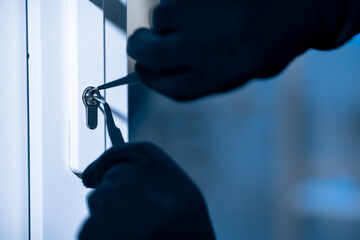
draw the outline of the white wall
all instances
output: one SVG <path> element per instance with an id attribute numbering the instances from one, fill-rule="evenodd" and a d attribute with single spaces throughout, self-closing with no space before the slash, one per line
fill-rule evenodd
<path id="1" fill-rule="evenodd" d="M 17 0 L 10 1 L 0 1 L 0 86 L 0 95 L 2 100 L 0 118 L 0 194 L 0 239 L 6 239 L 10 240 L 14 239 L 27 239 L 28 235 L 28 186 L 27 163 L 28 159 L 27 154 L 27 88 L 26 43 L 26 14 L 25 1 Z"/>

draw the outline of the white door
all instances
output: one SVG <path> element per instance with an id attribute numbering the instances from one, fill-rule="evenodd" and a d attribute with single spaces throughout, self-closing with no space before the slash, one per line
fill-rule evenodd
<path id="1" fill-rule="evenodd" d="M 96 86 L 127 74 L 126 37 L 126 3 L 122 1 L 112 0 L 97 1 L 81 0 L 28 0 L 29 63 L 30 146 L 30 229 L 31 239 L 75 239 L 82 222 L 87 215 L 86 196 L 88 192 L 83 186 L 81 181 L 74 173 L 82 172 L 85 167 L 99 156 L 110 144 L 105 133 L 104 120 L 99 110 L 99 126 L 94 130 L 88 129 L 85 122 L 85 109 L 81 99 L 82 91 L 89 86 Z M 112 89 L 105 96 L 110 105 L 118 110 L 123 117 L 118 120 L 117 124 L 121 129 L 125 139 L 127 139 L 127 87 L 123 87 L 116 89 Z"/>

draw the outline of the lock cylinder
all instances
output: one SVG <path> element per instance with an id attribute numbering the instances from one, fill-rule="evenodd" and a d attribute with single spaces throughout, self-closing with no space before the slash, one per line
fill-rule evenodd
<path id="1" fill-rule="evenodd" d="M 85 105 L 86 115 L 86 124 L 89 129 L 93 130 L 97 128 L 98 124 L 98 110 L 100 103 L 94 98 L 101 98 L 101 94 L 100 93 L 95 87 L 89 86 L 83 91 L 82 98 L 83 104 Z"/>

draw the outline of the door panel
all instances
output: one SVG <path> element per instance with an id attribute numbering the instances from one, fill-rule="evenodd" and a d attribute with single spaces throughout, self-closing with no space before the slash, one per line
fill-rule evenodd
<path id="1" fill-rule="evenodd" d="M 86 125 L 85 108 L 81 98 L 84 89 L 90 86 L 98 86 L 104 83 L 104 39 L 103 35 L 104 31 L 103 22 L 103 11 L 88 0 L 82 0 L 80 1 L 69 1 L 66 12 L 67 26 L 66 40 L 67 60 L 67 74 L 66 78 L 71 96 L 68 102 L 69 119 L 70 127 L 70 166 L 73 172 L 80 173 L 85 169 L 87 165 L 101 154 L 105 149 L 104 126 L 104 118 L 98 110 L 98 127 L 94 130 L 90 130 Z"/>
<path id="2" fill-rule="evenodd" d="M 88 190 L 84 188 L 80 179 L 73 172 L 82 172 L 85 167 L 105 151 L 105 133 L 102 113 L 98 111 L 99 123 L 97 129 L 91 130 L 86 127 L 85 118 L 85 110 L 81 98 L 83 90 L 88 86 L 96 86 L 104 82 L 106 66 L 104 60 L 104 27 L 105 23 L 102 9 L 92 2 L 87 0 L 57 0 L 53 1 L 41 0 L 31 0 L 29 4 L 29 9 L 30 93 L 31 185 L 31 239 L 75 239 L 82 222 L 87 216 L 86 197 Z M 120 44 L 123 55 L 115 59 L 106 58 L 122 70 L 118 73 L 120 77 L 126 74 L 126 36 L 122 35 Z M 109 102 L 109 103 L 126 115 L 127 101 Z M 122 130 L 127 133 L 127 123 L 123 120 Z M 122 90 L 123 98 L 127 99 L 127 91 Z"/>

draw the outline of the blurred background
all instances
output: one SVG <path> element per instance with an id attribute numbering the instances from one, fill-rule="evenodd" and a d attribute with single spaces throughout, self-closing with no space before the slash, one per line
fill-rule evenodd
<path id="1" fill-rule="evenodd" d="M 218 239 L 289 240 L 360 240 L 360 38 L 358 37 L 339 49 L 328 52 L 310 51 L 297 59 L 281 75 L 269 80 L 253 81 L 245 87 L 228 93 L 209 97 L 194 102 L 178 103 L 168 99 L 140 85 L 131 85 L 129 91 L 129 131 L 130 141 L 150 141 L 159 145 L 183 167 L 200 187 L 206 198 L 211 217 Z M 128 0 L 128 35 L 140 26 L 149 26 L 149 11 L 157 1 L 151 0 Z M 130 59 L 129 70 L 133 71 L 133 63 Z"/>

